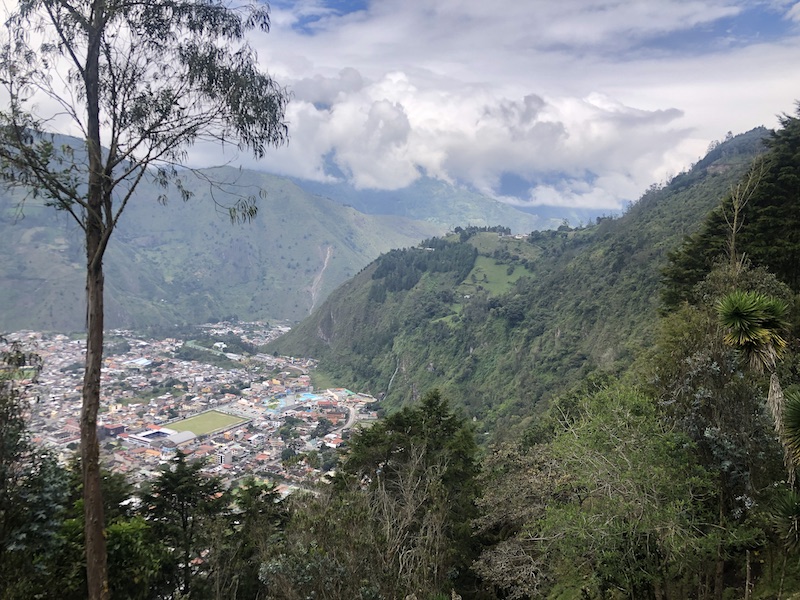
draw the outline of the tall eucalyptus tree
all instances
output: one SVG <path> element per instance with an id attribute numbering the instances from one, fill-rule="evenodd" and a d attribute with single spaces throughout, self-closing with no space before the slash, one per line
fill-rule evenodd
<path id="1" fill-rule="evenodd" d="M 81 420 L 81 463 L 83 467 L 87 572 L 90 598 L 108 598 L 108 589 L 97 432 L 103 343 L 104 297 L 103 258 L 112 234 L 137 185 L 148 180 L 165 187 L 175 183 L 188 200 L 176 168 L 186 157 L 187 150 L 194 142 L 210 140 L 235 144 L 261 158 L 269 145 L 281 145 L 288 139 L 284 113 L 289 94 L 259 67 L 256 54 L 245 40 L 249 30 L 269 30 L 269 10 L 262 2 L 235 6 L 226 0 L 20 0 L 6 22 L 6 32 L 0 48 L 0 81 L 7 97 L 6 108 L 0 112 L 0 177 L 9 184 L 22 186 L 54 208 L 70 214 L 83 232 L 86 256 L 87 345 Z M 67 123 L 83 137 L 84 148 L 59 147 L 50 131 Z M 242 198 L 229 208 L 232 219 L 249 219 L 256 213 L 253 198 Z"/>

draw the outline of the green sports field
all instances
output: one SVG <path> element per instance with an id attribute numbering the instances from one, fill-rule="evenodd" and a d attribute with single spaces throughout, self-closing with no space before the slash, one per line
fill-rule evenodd
<path id="1" fill-rule="evenodd" d="M 165 426 L 179 432 L 186 431 L 190 431 L 199 436 L 204 435 L 217 430 L 246 421 L 246 419 L 239 417 L 212 410 L 183 420 L 174 422 Z"/>

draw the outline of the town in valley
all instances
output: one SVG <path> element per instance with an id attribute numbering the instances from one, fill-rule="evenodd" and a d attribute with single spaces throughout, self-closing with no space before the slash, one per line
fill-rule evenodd
<path id="1" fill-rule="evenodd" d="M 179 449 L 191 459 L 204 462 L 204 472 L 232 486 L 247 476 L 273 482 L 284 496 L 296 488 L 326 480 L 336 463 L 337 451 L 355 425 L 363 426 L 377 419 L 374 397 L 341 388 L 314 390 L 309 372 L 316 366 L 314 360 L 264 354 L 257 350 L 289 328 L 258 323 L 223 322 L 200 326 L 195 340 L 145 336 L 126 330 L 107 331 L 103 363 L 101 412 L 98 424 L 102 462 L 107 469 L 123 474 L 135 485 L 155 479 L 163 466 Z M 63 463 L 68 463 L 79 449 L 81 398 L 85 337 L 25 330 L 6 337 L 42 358 L 43 368 L 27 391 L 30 402 L 29 426 L 33 440 L 53 449 Z"/>

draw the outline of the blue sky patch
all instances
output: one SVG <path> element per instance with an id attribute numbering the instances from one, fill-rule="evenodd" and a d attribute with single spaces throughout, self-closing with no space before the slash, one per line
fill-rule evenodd
<path id="1" fill-rule="evenodd" d="M 651 53 L 662 54 L 694 55 L 712 53 L 745 47 L 755 44 L 775 42 L 796 32 L 796 25 L 775 10 L 763 5 L 759 5 L 746 8 L 736 16 L 723 18 L 688 29 L 659 36 L 651 37 L 634 46 L 630 50 L 639 55 Z"/>
<path id="2" fill-rule="evenodd" d="M 286 10 L 296 11 L 298 18 L 292 25 L 292 29 L 303 34 L 314 36 L 317 32 L 317 23 L 323 19 L 330 16 L 340 17 L 367 9 L 369 4 L 368 0 L 328 0 L 315 5 L 313 9 L 305 10 L 298 10 L 298 3 L 290 0 L 276 0 L 272 4 Z"/>

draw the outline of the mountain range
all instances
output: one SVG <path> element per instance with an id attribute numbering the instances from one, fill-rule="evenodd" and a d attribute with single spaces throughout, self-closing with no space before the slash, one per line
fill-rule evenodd
<path id="1" fill-rule="evenodd" d="M 429 389 L 438 388 L 489 430 L 500 436 L 521 432 L 529 425 L 542 400 L 595 373 L 620 373 L 653 344 L 660 303 L 662 272 L 670 255 L 686 236 L 698 230 L 707 215 L 723 199 L 764 149 L 762 141 L 768 132 L 761 127 L 717 145 L 690 170 L 673 178 L 667 186 L 653 186 L 620 218 L 598 218 L 587 227 L 564 226 L 524 236 L 509 235 L 501 229 L 467 228 L 416 247 L 383 255 L 333 293 L 312 315 L 269 348 L 283 354 L 310 356 L 320 359 L 319 368 L 333 383 L 351 385 L 377 395 L 387 409 L 412 403 Z"/>
<path id="2" fill-rule="evenodd" d="M 460 223 L 480 225 L 501 224 L 528 232 L 552 223 L 486 197 L 444 184 L 430 182 L 399 193 L 395 209 L 381 208 L 386 195 L 352 190 L 351 202 L 344 186 L 326 187 L 256 171 L 222 167 L 188 171 L 181 177 L 193 198 L 183 203 L 177 190 L 169 190 L 165 206 L 156 201 L 163 191 L 143 183 L 124 212 L 106 255 L 106 326 L 133 328 L 197 323 L 230 317 L 246 320 L 298 321 L 313 312 L 329 293 L 385 251 L 416 245 L 423 239 L 442 234 Z M 83 251 L 78 223 L 35 198 L 26 198 L 22 190 L 2 190 L 0 198 L 0 330 L 31 329 L 67 331 L 82 330 L 84 321 Z M 240 196 L 260 196 L 258 216 L 249 224 L 231 225 L 225 208 Z"/>

